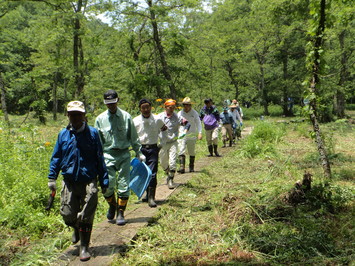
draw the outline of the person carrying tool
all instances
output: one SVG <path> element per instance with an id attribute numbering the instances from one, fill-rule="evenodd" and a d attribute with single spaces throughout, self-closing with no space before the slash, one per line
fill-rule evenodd
<path id="1" fill-rule="evenodd" d="M 108 220 L 113 220 L 115 217 L 117 209 L 116 225 L 125 225 L 126 221 L 124 217 L 124 212 L 126 208 L 130 193 L 129 185 L 130 171 L 130 165 L 131 157 L 129 149 L 131 146 L 140 161 L 145 161 L 145 157 L 140 150 L 141 146 L 136 129 L 133 122 L 131 115 L 117 106 L 119 99 L 117 92 L 114 90 L 108 90 L 104 95 L 104 102 L 109 110 L 102 113 L 96 118 L 95 125 L 99 132 L 99 136 L 103 147 L 104 156 L 109 178 L 109 186 L 104 196 L 109 205 L 107 216 Z M 115 191 L 117 189 L 117 201 L 116 203 Z M 115 177 L 118 172 L 118 178 Z"/>
<path id="2" fill-rule="evenodd" d="M 189 172 L 194 172 L 194 168 L 195 156 L 196 152 L 195 151 L 196 140 L 202 140 L 202 127 L 199 115 L 196 110 L 192 108 L 192 103 L 190 97 L 185 97 L 182 102 L 183 108 L 182 110 L 178 112 L 178 116 L 180 120 L 184 120 L 189 121 L 191 126 L 188 131 L 186 135 L 178 140 L 178 144 L 179 152 L 178 150 L 180 165 L 178 172 L 182 174 L 185 173 L 186 154 L 185 154 L 187 149 L 189 156 Z M 182 136 L 185 130 L 186 130 L 184 126 L 180 126 L 180 135 Z"/>
<path id="3" fill-rule="evenodd" d="M 168 189 L 174 189 L 175 187 L 173 180 L 175 175 L 176 169 L 176 161 L 178 144 L 177 141 L 179 137 L 181 138 L 185 136 L 191 125 L 187 120 L 179 118 L 178 116 L 174 111 L 176 107 L 176 101 L 172 99 L 169 99 L 164 102 L 165 111 L 159 114 L 159 118 L 163 121 L 167 128 L 165 131 L 161 131 L 159 136 L 160 140 L 161 149 L 159 153 L 160 163 L 162 167 L 166 174 Z M 182 135 L 179 136 L 179 128 L 182 124 L 184 128 Z"/>
<path id="4" fill-rule="evenodd" d="M 86 124 L 84 103 L 77 101 L 68 102 L 67 109 L 69 121 L 69 125 L 59 133 L 57 141 L 51 158 L 48 179 L 48 186 L 51 191 L 56 192 L 56 181 L 60 171 L 63 177 L 63 186 L 61 194 L 61 205 L 60 212 L 66 225 L 74 228 L 74 232 L 72 238 L 74 244 L 80 240 L 80 250 L 79 255 L 81 261 L 86 261 L 90 259 L 89 246 L 93 222 L 98 200 L 98 196 L 97 179 L 104 194 L 109 184 L 107 170 L 104 161 L 103 152 L 97 129 Z"/>
<path id="5" fill-rule="evenodd" d="M 147 189 L 147 197 L 142 199 L 144 202 L 148 202 L 149 207 L 156 207 L 155 197 L 157 184 L 157 178 L 156 178 L 158 167 L 158 157 L 159 153 L 158 142 L 159 132 L 167 129 L 162 120 L 157 116 L 151 113 L 152 105 L 150 101 L 146 99 L 141 99 L 139 102 L 139 107 L 141 114 L 134 118 L 133 121 L 135 126 L 142 146 L 141 150 L 143 154 L 146 158 L 146 162 L 145 162 L 152 172 L 152 177 Z"/>

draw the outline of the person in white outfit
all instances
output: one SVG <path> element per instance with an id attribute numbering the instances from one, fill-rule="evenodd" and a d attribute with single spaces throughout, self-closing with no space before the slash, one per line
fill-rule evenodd
<path id="1" fill-rule="evenodd" d="M 178 112 L 178 116 L 180 120 L 184 121 L 185 120 L 190 123 L 190 127 L 187 134 L 184 135 L 185 126 L 180 126 L 179 130 L 180 136 L 184 136 L 183 137 L 178 140 L 178 153 L 179 157 L 180 165 L 178 172 L 182 174 L 185 173 L 185 169 L 186 157 L 185 153 L 188 152 L 189 156 L 189 172 L 194 172 L 195 153 L 195 147 L 197 139 L 200 140 L 202 139 L 202 127 L 198 112 L 192 108 L 191 98 L 185 97 L 182 102 L 183 108 L 182 110 Z"/>
<path id="2" fill-rule="evenodd" d="M 160 136 L 159 134 L 161 148 L 159 153 L 160 163 L 167 176 L 167 184 L 169 189 L 174 189 L 175 187 L 173 180 L 175 175 L 176 169 L 176 162 L 178 149 L 178 145 L 177 141 L 179 137 L 179 129 L 180 125 L 185 125 L 185 133 L 189 129 L 189 125 L 188 121 L 182 121 L 174 111 L 176 107 L 176 101 L 172 99 L 169 99 L 164 102 L 165 111 L 159 114 L 159 119 L 161 119 L 164 123 L 167 128 L 165 131 L 160 132 Z"/>
<path id="3" fill-rule="evenodd" d="M 164 122 L 151 112 L 152 108 L 151 102 L 147 99 L 141 99 L 139 102 L 139 106 L 141 114 L 135 117 L 133 120 L 135 126 L 141 143 L 141 151 L 146 158 L 145 162 L 152 171 L 152 177 L 147 189 L 146 198 L 143 198 L 143 202 L 148 202 L 149 207 L 156 207 L 155 197 L 157 184 L 158 157 L 159 152 L 158 143 L 158 137 L 160 132 L 166 130 L 167 128 L 164 123 Z"/>

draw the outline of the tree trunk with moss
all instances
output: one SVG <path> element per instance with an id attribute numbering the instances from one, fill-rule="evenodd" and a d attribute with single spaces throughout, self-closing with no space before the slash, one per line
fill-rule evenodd
<path id="1" fill-rule="evenodd" d="M 319 83 L 320 63 L 321 61 L 320 49 L 322 49 L 324 29 L 325 29 L 325 16 L 326 2 L 325 0 L 321 0 L 320 4 L 319 21 L 316 34 L 313 41 L 313 51 L 314 55 L 312 63 L 312 76 L 310 82 L 310 87 L 309 89 L 312 96 L 310 100 L 310 119 L 312 123 L 314 132 L 316 137 L 315 139 L 320 156 L 323 169 L 325 177 L 331 178 L 331 169 L 325 145 L 319 125 L 317 114 L 317 86 Z"/>

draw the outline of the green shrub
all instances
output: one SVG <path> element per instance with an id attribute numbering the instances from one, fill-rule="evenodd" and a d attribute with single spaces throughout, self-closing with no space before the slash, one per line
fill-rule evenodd
<path id="1" fill-rule="evenodd" d="M 258 156 L 265 156 L 272 155 L 276 153 L 275 144 L 279 142 L 285 133 L 285 129 L 284 125 L 278 125 L 270 123 L 265 121 L 260 121 L 262 122 L 257 123 L 253 130 L 252 134 L 245 139 L 242 146 L 242 149 L 238 150 L 244 157 L 251 158 Z"/>

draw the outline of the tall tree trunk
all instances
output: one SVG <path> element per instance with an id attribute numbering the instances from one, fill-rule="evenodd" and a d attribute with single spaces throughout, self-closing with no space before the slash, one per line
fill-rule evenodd
<path id="1" fill-rule="evenodd" d="M 4 82 L 2 78 L 2 74 L 0 71 L 0 81 L 1 97 L 1 101 L 2 111 L 4 115 L 5 120 L 9 125 L 10 123 L 10 122 L 7 109 L 6 100 L 6 93 L 5 86 Z"/>
<path id="2" fill-rule="evenodd" d="M 231 62 L 227 61 L 226 60 L 225 66 L 226 68 L 231 81 L 231 84 L 234 86 L 235 90 L 235 99 L 238 99 L 239 97 L 239 89 L 238 82 L 235 78 L 234 74 L 233 73 L 233 68 Z"/>
<path id="3" fill-rule="evenodd" d="M 150 20 L 153 30 L 153 38 L 159 53 L 160 59 L 162 66 L 162 72 L 165 78 L 168 82 L 170 91 L 170 95 L 169 96 L 174 99 L 176 98 L 176 89 L 172 79 L 170 71 L 165 55 L 164 47 L 162 45 L 157 23 L 156 18 L 156 16 L 153 8 L 153 4 L 152 0 L 147 0 L 147 3 L 149 7 L 150 16 Z"/>
<path id="4" fill-rule="evenodd" d="M 75 98 L 78 99 L 82 93 L 84 89 L 85 80 L 84 77 L 84 57 L 82 44 L 82 40 L 80 36 L 81 34 L 80 32 L 81 28 L 80 17 L 80 13 L 83 7 L 83 2 L 82 0 L 78 0 L 77 5 L 74 9 L 75 15 L 74 20 L 74 24 L 73 47 L 73 64 L 75 75 L 75 81 L 76 87 L 75 94 Z"/>
<path id="5" fill-rule="evenodd" d="M 331 178 L 331 170 L 324 142 L 319 125 L 317 115 L 317 107 L 316 103 L 317 99 L 317 86 L 319 82 L 320 60 L 321 58 L 319 50 L 321 49 L 323 41 L 323 37 L 325 26 L 325 16 L 326 0 L 321 0 L 320 11 L 320 17 L 316 35 L 314 41 L 314 46 L 313 48 L 314 56 L 312 64 L 312 75 L 310 83 L 310 91 L 313 96 L 310 101 L 310 117 L 316 137 L 315 139 L 320 156 L 325 177 Z"/>
<path id="6" fill-rule="evenodd" d="M 346 30 L 344 30 L 340 33 L 339 38 L 340 47 L 342 52 L 341 57 L 341 63 L 340 76 L 338 84 L 340 88 L 337 88 L 335 96 L 335 114 L 340 118 L 344 118 L 345 116 L 345 96 L 343 91 L 341 87 L 344 86 L 345 82 L 349 79 L 349 73 L 347 65 L 347 60 L 348 60 L 346 51 L 345 50 L 345 42 Z"/>

